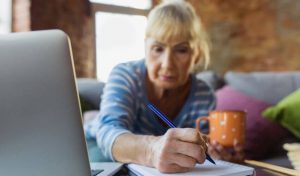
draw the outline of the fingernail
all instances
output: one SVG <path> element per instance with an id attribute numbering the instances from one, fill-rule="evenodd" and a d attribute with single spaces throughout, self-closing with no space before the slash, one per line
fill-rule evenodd
<path id="1" fill-rule="evenodd" d="M 237 145 L 238 144 L 238 140 L 236 139 L 234 139 L 234 145 Z"/>

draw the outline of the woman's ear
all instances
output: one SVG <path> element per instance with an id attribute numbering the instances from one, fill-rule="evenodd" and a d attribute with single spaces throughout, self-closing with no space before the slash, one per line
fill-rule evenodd
<path id="1" fill-rule="evenodd" d="M 196 65 L 200 63 L 202 58 L 201 55 L 201 51 L 197 46 L 193 51 L 193 61 L 194 65 Z"/>
<path id="2" fill-rule="evenodd" d="M 199 47 L 195 47 L 195 49 L 193 49 L 192 62 L 191 73 L 194 73 L 200 71 L 202 67 L 202 63 L 203 59 L 204 58 L 202 54 L 203 54 L 201 49 Z"/>

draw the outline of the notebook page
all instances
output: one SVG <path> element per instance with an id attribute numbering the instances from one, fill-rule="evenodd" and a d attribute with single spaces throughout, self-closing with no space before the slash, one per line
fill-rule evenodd
<path id="1" fill-rule="evenodd" d="M 213 160 L 217 163 L 214 165 L 206 160 L 204 164 L 197 164 L 196 167 L 192 170 L 188 172 L 184 173 L 176 173 L 176 176 L 193 176 L 197 175 L 206 176 L 217 176 L 215 175 L 222 176 L 242 176 L 253 175 L 254 173 L 254 168 L 228 162 L 219 160 Z M 154 168 L 147 167 L 135 164 L 128 164 L 128 168 L 137 175 L 142 176 L 154 176 L 152 175 L 159 176 L 174 176 L 174 174 L 165 174 L 161 173 L 157 170 Z"/>

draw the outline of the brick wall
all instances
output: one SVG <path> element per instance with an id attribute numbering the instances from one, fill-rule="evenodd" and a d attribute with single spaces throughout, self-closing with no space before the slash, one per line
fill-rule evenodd
<path id="1" fill-rule="evenodd" d="M 243 71 L 283 71 L 300 70 L 300 52 L 299 48 L 300 44 L 300 0 L 253 0 L 249 1 L 223 0 L 189 0 L 195 7 L 197 12 L 202 18 L 210 36 L 213 48 L 212 53 L 212 64 L 210 68 L 222 74 L 228 70 Z M 15 5 L 14 9 L 14 13 L 20 13 L 20 15 L 14 15 L 14 19 L 13 24 L 15 24 L 14 31 L 30 30 L 30 29 L 21 23 L 30 24 L 28 20 L 29 13 L 31 16 L 31 30 L 58 28 L 63 30 L 70 35 L 72 43 L 74 57 L 75 61 L 76 73 L 78 77 L 94 77 L 96 73 L 95 70 L 95 60 L 93 48 L 93 39 L 92 18 L 89 9 L 88 0 L 31 0 L 31 7 L 30 0 L 13 0 Z M 16 3 L 23 4 L 21 10 Z M 25 12 L 30 6 L 30 13 Z M 160 0 L 154 0 L 155 4 Z M 19 28 L 18 26 L 24 26 Z"/>
<path id="2" fill-rule="evenodd" d="M 52 28 L 60 29 L 66 32 L 69 36 L 71 40 L 76 72 L 77 77 L 95 77 L 95 64 L 93 45 L 93 38 L 92 21 L 92 17 L 90 13 L 89 1 L 87 0 L 31 0 L 31 30 L 54 29 Z"/>
<path id="3" fill-rule="evenodd" d="M 228 70 L 245 71 L 277 71 L 300 70 L 300 7 L 300 1 L 296 0 L 253 0 L 249 1 L 223 0 L 189 0 L 195 7 L 198 13 L 202 18 L 211 38 L 213 47 L 212 54 L 212 68 L 220 73 L 224 73 Z"/>

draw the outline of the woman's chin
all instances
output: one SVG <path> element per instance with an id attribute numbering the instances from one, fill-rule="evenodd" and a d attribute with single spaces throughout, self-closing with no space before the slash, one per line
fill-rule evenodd
<path id="1" fill-rule="evenodd" d="M 164 89 L 174 89 L 180 86 L 175 82 L 167 81 L 160 81 L 159 87 L 163 88 Z"/>

